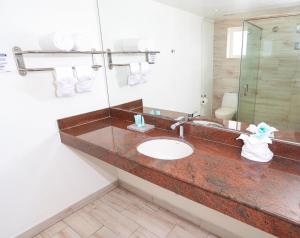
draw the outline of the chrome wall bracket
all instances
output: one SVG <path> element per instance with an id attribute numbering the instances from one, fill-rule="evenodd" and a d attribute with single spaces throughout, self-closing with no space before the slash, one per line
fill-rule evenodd
<path id="1" fill-rule="evenodd" d="M 27 74 L 27 70 L 25 70 L 26 68 L 24 60 L 23 54 L 21 53 L 22 51 L 20 47 L 13 47 L 13 52 L 17 68 L 18 72 L 21 76 L 25 76 Z"/>

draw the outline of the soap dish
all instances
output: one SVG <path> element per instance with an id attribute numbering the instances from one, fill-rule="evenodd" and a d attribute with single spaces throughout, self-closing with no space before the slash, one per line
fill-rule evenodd
<path id="1" fill-rule="evenodd" d="M 127 129 L 140 132 L 144 133 L 151 130 L 155 128 L 155 126 L 153 125 L 147 124 L 146 123 L 144 127 L 139 127 L 134 124 L 127 126 Z"/>

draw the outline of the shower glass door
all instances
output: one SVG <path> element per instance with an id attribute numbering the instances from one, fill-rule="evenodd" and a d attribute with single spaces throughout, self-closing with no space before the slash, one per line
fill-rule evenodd
<path id="1" fill-rule="evenodd" d="M 254 123 L 255 108 L 256 100 L 257 84 L 259 71 L 260 57 L 261 43 L 262 29 L 259 27 L 244 20 L 243 29 L 243 45 L 241 61 L 240 70 L 239 100 L 238 117 L 238 121 L 249 123 Z"/>

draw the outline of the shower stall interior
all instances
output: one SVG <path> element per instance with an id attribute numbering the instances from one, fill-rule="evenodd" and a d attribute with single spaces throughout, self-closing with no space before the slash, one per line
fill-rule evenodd
<path id="1" fill-rule="evenodd" d="M 243 31 L 248 32 L 244 34 L 243 43 L 243 52 L 240 69 L 240 80 L 239 101 L 238 120 L 243 122 L 252 123 L 266 122 L 280 129 L 298 131 L 300 130 L 300 31 L 300 15 L 288 16 L 266 18 L 244 21 Z"/>

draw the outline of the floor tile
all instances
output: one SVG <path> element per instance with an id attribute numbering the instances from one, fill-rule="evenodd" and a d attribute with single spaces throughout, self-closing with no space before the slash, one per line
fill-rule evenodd
<path id="1" fill-rule="evenodd" d="M 104 197 L 103 196 L 102 200 L 106 200 L 107 203 L 115 209 L 119 211 L 122 211 L 130 206 L 134 206 L 151 212 L 153 211 L 157 211 L 159 208 L 155 205 L 145 200 L 126 190 L 121 188 L 117 188 L 109 193 Z"/>
<path id="2" fill-rule="evenodd" d="M 174 226 L 176 227 L 168 234 L 167 238 L 196 238 L 196 237 L 189 233 L 189 232 L 178 226 Z"/>
<path id="3" fill-rule="evenodd" d="M 139 226 L 137 223 L 127 217 L 126 217 L 109 206 L 107 205 L 103 202 L 104 203 L 97 203 L 97 205 L 94 209 L 90 211 L 90 214 L 95 217 L 98 221 L 106 227 L 108 228 L 118 235 L 122 237 L 127 237 L 137 230 Z"/>
<path id="4" fill-rule="evenodd" d="M 172 213 L 165 209 L 161 208 L 122 188 L 117 188 L 107 194 L 103 197 L 89 204 L 77 212 L 52 226 L 34 238 L 216 238 L 218 237 L 205 231 L 200 227 L 189 222 Z"/>
<path id="5" fill-rule="evenodd" d="M 79 235 L 66 224 L 63 222 L 59 222 L 54 225 L 41 233 L 42 237 L 45 238 L 81 238 Z"/>
<path id="6" fill-rule="evenodd" d="M 71 228 L 83 238 L 87 238 L 93 234 L 103 226 L 99 221 L 89 214 L 83 210 L 83 209 L 79 211 L 64 219 L 64 222 L 68 224 Z"/>
<path id="7" fill-rule="evenodd" d="M 194 237 L 201 238 L 207 238 L 207 236 L 211 233 L 209 233 L 203 229 L 201 227 L 194 224 L 190 222 L 183 219 L 177 223 L 177 226 L 181 227 L 184 230 L 188 232 L 194 236 Z"/>
<path id="8" fill-rule="evenodd" d="M 174 226 L 175 225 L 157 216 L 153 213 L 135 207 L 131 207 L 121 213 L 125 215 L 125 216 L 133 220 L 141 226 L 147 229 L 158 236 L 158 237 L 163 238 L 173 229 Z"/>
<path id="9" fill-rule="evenodd" d="M 41 234 L 38 235 L 33 237 L 34 238 L 43 238 Z"/>
<path id="10" fill-rule="evenodd" d="M 146 228 L 141 227 L 131 235 L 130 238 L 160 238 L 157 236 L 153 233 L 146 229 Z"/>
<path id="11" fill-rule="evenodd" d="M 118 236 L 112 231 L 104 226 L 102 228 L 90 237 L 91 238 L 121 238 Z"/>

